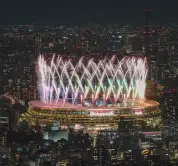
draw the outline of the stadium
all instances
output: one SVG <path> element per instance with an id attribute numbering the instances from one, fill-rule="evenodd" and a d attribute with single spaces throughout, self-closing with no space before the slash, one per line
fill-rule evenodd
<path id="1" fill-rule="evenodd" d="M 59 123 L 61 128 L 66 128 L 70 127 L 74 128 L 101 129 L 116 127 L 120 118 L 131 119 L 135 121 L 139 125 L 141 125 L 143 121 L 148 125 L 156 126 L 159 121 L 160 112 L 158 108 L 159 104 L 158 102 L 151 100 L 147 100 L 145 97 L 146 79 L 148 70 L 146 58 L 141 57 L 125 57 L 119 60 L 115 55 L 109 59 L 106 58 L 101 60 L 89 59 L 89 60 L 82 57 L 75 65 L 71 60 L 66 61 L 60 56 L 54 56 L 50 59 L 46 59 L 42 56 L 39 57 L 37 70 L 38 82 L 38 88 L 40 100 L 29 101 L 29 108 L 27 113 L 20 118 L 27 120 L 29 124 L 34 124 L 37 122 L 42 125 L 48 125 L 57 122 Z"/>

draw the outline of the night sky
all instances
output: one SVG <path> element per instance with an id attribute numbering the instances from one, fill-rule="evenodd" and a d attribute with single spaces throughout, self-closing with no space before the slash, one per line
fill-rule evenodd
<path id="1" fill-rule="evenodd" d="M 0 4 L 0 24 L 31 24 L 35 22 L 35 24 L 62 24 L 60 23 L 69 24 L 85 24 L 89 22 L 94 22 L 103 24 L 114 23 L 123 25 L 126 24 L 141 25 L 144 23 L 144 19 L 143 8 L 150 8 L 152 11 L 152 20 L 153 24 L 168 24 L 172 22 L 178 22 L 178 0 L 130 0 L 102 0 L 104 1 L 96 0 L 82 0 L 62 0 L 28 0 L 2 0 Z"/>

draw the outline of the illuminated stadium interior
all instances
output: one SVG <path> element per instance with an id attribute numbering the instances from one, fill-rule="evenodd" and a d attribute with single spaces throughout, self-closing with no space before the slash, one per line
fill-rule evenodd
<path id="1" fill-rule="evenodd" d="M 25 119 L 31 124 L 38 122 L 43 125 L 49 124 L 55 121 L 59 121 L 62 127 L 73 126 L 79 125 L 84 127 L 93 128 L 98 125 L 112 127 L 117 125 L 120 117 L 145 120 L 151 123 L 156 122 L 155 118 L 159 115 L 158 103 L 155 101 L 145 99 L 145 94 L 147 71 L 148 71 L 146 58 L 132 57 L 125 57 L 119 61 L 114 55 L 111 59 L 105 59 L 98 61 L 91 59 L 87 61 L 85 58 L 81 58 L 77 64 L 73 64 L 72 61 L 64 61 L 62 57 L 54 55 L 50 60 L 40 56 L 38 60 L 37 74 L 38 78 L 38 87 L 40 99 L 29 102 L 29 109 L 27 113 L 20 118 L 20 120 Z"/>

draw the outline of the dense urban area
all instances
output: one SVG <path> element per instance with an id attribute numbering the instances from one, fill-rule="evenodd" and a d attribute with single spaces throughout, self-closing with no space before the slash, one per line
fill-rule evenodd
<path id="1" fill-rule="evenodd" d="M 150 12 L 148 8 L 145 11 L 145 25 L 138 27 L 130 25 L 121 26 L 119 25 L 100 25 L 92 23 L 85 26 L 54 26 L 19 25 L 0 26 L 0 94 L 0 165 L 5 166 L 105 166 L 140 166 L 157 166 L 178 165 L 178 90 L 177 86 L 178 70 L 178 25 L 174 24 L 163 26 L 150 25 L 148 17 Z M 140 109 L 134 112 L 130 109 L 116 110 L 116 106 L 112 107 L 115 111 L 109 114 L 100 109 L 109 108 L 105 105 L 100 108 L 92 95 L 91 100 L 95 102 L 93 108 L 98 109 L 98 113 L 90 111 L 82 105 L 83 99 L 81 95 L 81 108 L 71 104 L 72 110 L 66 110 L 67 106 L 60 107 L 58 111 L 54 109 L 50 110 L 45 108 L 46 105 L 42 108 L 33 107 L 33 102 L 40 99 L 38 86 L 39 80 L 37 74 L 39 70 L 38 65 L 39 56 L 45 57 L 46 60 L 59 55 L 62 57 L 64 66 L 70 61 L 74 64 L 78 63 L 82 57 L 88 62 L 93 59 L 92 64 L 100 65 L 96 61 L 104 59 L 112 59 L 113 56 L 120 60 L 125 57 L 143 60 L 146 56 L 148 72 L 146 80 L 145 97 L 148 101 L 145 105 L 139 106 Z M 117 108 L 125 108 L 128 106 L 120 104 Z M 107 68 L 101 70 L 107 73 Z M 102 71 L 97 68 L 96 73 Z"/>

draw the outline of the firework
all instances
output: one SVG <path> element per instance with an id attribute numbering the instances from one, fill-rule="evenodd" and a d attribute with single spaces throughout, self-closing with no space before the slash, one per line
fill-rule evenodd
<path id="1" fill-rule="evenodd" d="M 39 56 L 38 63 L 38 69 L 37 73 L 38 77 L 38 84 L 40 96 L 41 101 L 45 103 L 57 103 L 62 100 L 64 103 L 70 99 L 73 104 L 80 102 L 89 101 L 93 104 L 98 100 L 104 103 L 108 100 L 114 104 L 116 104 L 119 102 L 126 102 L 129 100 L 134 100 L 145 101 L 145 95 L 144 97 L 146 82 L 147 70 L 146 58 L 130 57 L 125 57 L 119 61 L 115 55 L 110 59 L 105 58 L 99 61 L 92 59 L 86 62 L 83 57 L 75 64 L 70 60 L 65 62 L 62 57 L 54 55 L 50 61 L 46 61 L 43 56 Z"/>

